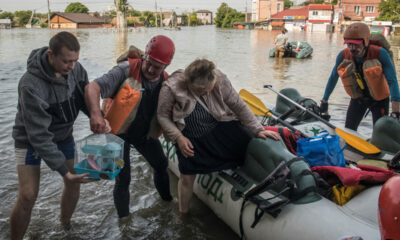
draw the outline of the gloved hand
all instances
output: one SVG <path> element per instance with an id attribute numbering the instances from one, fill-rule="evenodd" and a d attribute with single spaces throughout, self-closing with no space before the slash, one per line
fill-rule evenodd
<path id="1" fill-rule="evenodd" d="M 324 100 L 321 100 L 320 107 L 321 114 L 322 113 L 327 113 L 328 111 L 328 102 Z"/>
<path id="2" fill-rule="evenodd" d="M 400 112 L 392 112 L 390 115 L 390 116 L 399 120 L 400 120 Z"/>

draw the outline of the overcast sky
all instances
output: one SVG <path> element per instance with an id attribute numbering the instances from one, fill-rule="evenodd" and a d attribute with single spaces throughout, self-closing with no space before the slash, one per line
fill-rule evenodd
<path id="1" fill-rule="evenodd" d="M 239 11 L 245 11 L 246 1 L 247 3 L 249 13 L 251 9 L 251 0 L 178 0 L 128 0 L 128 3 L 136 9 L 140 11 L 147 10 L 155 11 L 155 1 L 157 4 L 158 8 L 162 8 L 163 11 L 169 11 L 173 10 L 179 13 L 186 11 L 205 9 L 215 12 L 222 2 L 226 2 L 231 7 Z M 4 11 L 10 11 L 12 12 L 20 10 L 36 10 L 36 12 L 43 13 L 47 12 L 47 0 L 0 0 L 0 9 Z M 89 8 L 89 11 L 107 11 L 114 5 L 114 0 L 72 0 L 68 1 L 60 0 L 49 0 L 50 4 L 50 11 L 64 11 L 66 7 L 69 3 L 79 1 Z"/>

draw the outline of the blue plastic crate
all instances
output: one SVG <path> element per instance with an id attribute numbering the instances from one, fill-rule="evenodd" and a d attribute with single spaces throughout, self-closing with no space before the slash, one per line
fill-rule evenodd
<path id="1" fill-rule="evenodd" d="M 75 171 L 76 169 L 76 174 L 80 174 L 89 173 L 89 177 L 91 178 L 98 179 L 104 179 L 111 180 L 115 178 L 115 176 L 119 175 L 120 169 L 118 168 L 114 171 L 103 171 L 92 169 L 90 169 L 90 167 L 87 161 L 87 159 L 84 159 L 84 160 L 74 165 Z"/>

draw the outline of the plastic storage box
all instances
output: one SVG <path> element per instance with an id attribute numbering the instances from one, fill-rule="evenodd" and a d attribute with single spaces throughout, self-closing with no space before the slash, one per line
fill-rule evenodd
<path id="1" fill-rule="evenodd" d="M 102 179 L 114 179 L 119 173 L 124 164 L 123 157 L 124 152 L 123 147 L 124 141 L 120 138 L 112 134 L 92 134 L 83 139 L 76 142 L 76 154 L 74 167 L 77 174 L 89 173 L 89 178 Z"/>

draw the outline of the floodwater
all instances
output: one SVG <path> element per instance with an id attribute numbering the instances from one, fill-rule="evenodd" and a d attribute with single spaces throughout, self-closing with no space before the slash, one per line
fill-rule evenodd
<path id="1" fill-rule="evenodd" d="M 307 41 L 315 49 L 311 59 L 276 59 L 267 57 L 269 50 L 273 45 L 274 37 L 280 32 L 260 30 L 233 30 L 217 29 L 213 26 L 183 28 L 179 31 L 162 29 L 131 29 L 126 34 L 107 29 L 72 30 L 81 43 L 80 61 L 87 70 L 91 81 L 101 75 L 115 64 L 115 59 L 131 44 L 143 49 L 150 38 L 158 34 L 163 34 L 172 38 L 176 46 L 176 52 L 173 62 L 166 70 L 170 73 L 179 68 L 183 68 L 196 58 L 204 57 L 214 61 L 219 69 L 225 72 L 237 90 L 244 88 L 255 94 L 267 103 L 275 103 L 276 95 L 262 86 L 269 83 L 277 90 L 287 87 L 294 87 L 304 96 L 319 101 L 323 94 L 324 88 L 333 66 L 338 52 L 344 47 L 341 33 L 318 33 L 292 32 L 288 34 L 290 41 Z M 59 224 L 59 205 L 62 186 L 62 181 L 58 173 L 52 171 L 42 163 L 40 190 L 26 237 L 30 239 L 238 239 L 235 233 L 197 199 L 193 199 L 190 217 L 181 218 L 178 213 L 176 200 L 171 203 L 164 203 L 159 197 L 153 185 L 151 169 L 147 163 L 141 159 L 136 151 L 132 149 L 132 175 L 130 211 L 131 217 L 120 223 L 113 205 L 112 190 L 114 182 L 105 180 L 82 185 L 80 200 L 72 220 L 72 230 L 65 231 Z M 26 60 L 31 50 L 47 45 L 50 38 L 59 31 L 44 29 L 13 29 L 0 31 L 0 167 L 0 239 L 9 239 L 9 216 L 17 194 L 18 185 L 15 164 L 13 143 L 11 132 L 16 111 L 18 80 L 26 70 Z M 349 100 L 339 82 L 330 99 L 330 110 L 333 122 L 339 126 L 344 125 L 345 111 Z M 75 125 L 74 134 L 76 141 L 90 134 L 88 119 L 81 113 Z M 400 38 L 389 37 L 395 56 L 396 69 L 399 77 L 398 52 L 400 48 Z M 369 115 L 359 128 L 362 133 L 367 134 L 371 133 L 371 119 Z M 177 178 L 171 174 L 171 186 L 175 200 L 177 195 L 176 188 Z"/>

